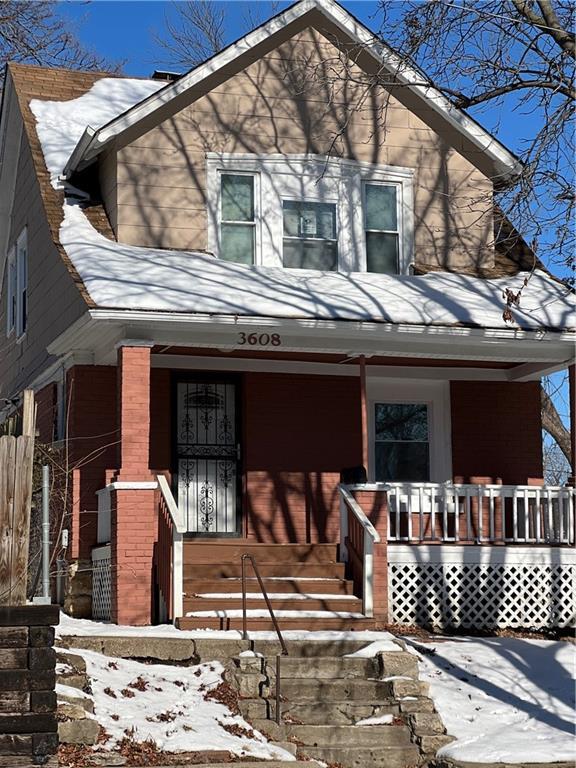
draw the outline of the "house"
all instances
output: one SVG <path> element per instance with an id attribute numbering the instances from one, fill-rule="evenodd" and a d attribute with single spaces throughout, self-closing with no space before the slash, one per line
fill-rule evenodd
<path id="1" fill-rule="evenodd" d="M 365 627 L 390 620 L 487 625 L 567 625 L 574 619 L 574 490 L 543 484 L 539 379 L 545 374 L 570 367 L 574 401 L 575 297 L 545 270 L 493 203 L 493 192 L 513 182 L 522 168 L 517 158 L 470 117 L 458 110 L 333 0 L 301 0 L 187 74 L 168 82 L 9 64 L 1 116 L 0 243 L 2 262 L 0 397 L 10 401 L 26 386 L 36 390 L 40 441 L 66 441 L 71 509 L 54 545 L 69 567 L 68 602 L 71 611 L 130 625 L 169 620 L 181 626 L 236 627 L 241 619 L 241 555 L 253 555 L 281 621 L 288 627 Z M 250 626 L 271 626 L 264 602 L 247 561 Z"/>

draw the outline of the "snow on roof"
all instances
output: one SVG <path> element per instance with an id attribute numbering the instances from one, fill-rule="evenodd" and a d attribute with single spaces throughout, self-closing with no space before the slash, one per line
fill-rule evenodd
<path id="1" fill-rule="evenodd" d="M 64 204 L 64 216 L 60 231 L 60 241 L 96 306 L 116 309 L 170 311 L 190 313 L 385 322 L 399 324 L 465 325 L 496 328 L 507 327 L 502 317 L 504 289 L 519 291 L 527 274 L 491 280 L 449 273 L 431 273 L 424 276 L 392 276 L 367 273 L 339 273 L 251 266 L 226 262 L 204 253 L 176 251 L 128 245 L 109 240 L 93 228 L 78 202 L 68 199 Z M 102 78 L 82 97 L 67 102 L 32 100 L 30 106 L 37 120 L 37 130 L 53 186 L 58 187 L 63 167 L 89 120 L 100 126 L 162 86 L 158 82 L 132 79 Z M 535 272 L 519 306 L 513 309 L 514 318 L 521 328 L 576 329 L 576 299 L 564 287 L 542 272 Z"/>

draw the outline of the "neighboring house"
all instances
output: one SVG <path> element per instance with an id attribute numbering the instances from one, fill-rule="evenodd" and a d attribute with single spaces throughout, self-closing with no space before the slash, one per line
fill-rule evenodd
<path id="1" fill-rule="evenodd" d="M 371 33 L 333 0 L 302 0 L 195 69 L 170 83 L 18 65 L 8 65 L 1 121 L 0 244 L 2 262 L 0 398 L 13 398 L 26 386 L 36 390 L 41 441 L 68 439 L 72 502 L 66 558 L 72 568 L 70 607 L 77 615 L 90 611 L 80 597 L 83 571 L 93 567 L 93 615 L 129 625 L 178 618 L 180 626 L 238 626 L 240 556 L 253 553 L 285 627 L 362 627 L 389 620 L 495 624 L 567 624 L 573 617 L 570 588 L 574 537 L 574 489 L 543 486 L 540 398 L 541 375 L 574 366 L 575 297 L 539 265 L 520 237 L 493 207 L 493 192 L 515 180 L 521 165 L 511 152 L 395 58 Z M 249 600 L 251 627 L 270 626 L 258 593 Z M 517 293 L 535 268 L 508 322 L 503 319 L 506 289 Z"/>

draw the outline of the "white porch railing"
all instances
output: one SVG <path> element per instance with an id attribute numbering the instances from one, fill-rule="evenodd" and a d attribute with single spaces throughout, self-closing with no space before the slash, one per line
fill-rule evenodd
<path id="1" fill-rule="evenodd" d="M 362 486 L 362 490 L 386 490 L 388 502 L 388 540 L 414 543 L 439 542 L 573 545 L 575 540 L 574 514 L 575 510 L 575 489 L 568 487 L 415 483 L 384 483 Z"/>
<path id="2" fill-rule="evenodd" d="M 183 534 L 186 530 L 185 521 L 176 503 L 167 480 L 163 475 L 158 475 L 157 480 L 160 493 L 159 499 L 158 540 L 158 557 L 157 561 L 159 589 L 164 603 L 165 615 L 161 619 L 171 618 L 172 620 L 183 616 Z"/>
<path id="3" fill-rule="evenodd" d="M 352 571 L 355 584 L 361 583 L 364 615 L 368 617 L 373 617 L 374 572 L 373 561 L 373 544 L 381 542 L 381 537 L 366 516 L 358 503 L 348 489 L 341 484 L 339 488 L 340 494 L 341 521 L 340 530 L 340 548 L 343 559 L 348 562 Z"/>

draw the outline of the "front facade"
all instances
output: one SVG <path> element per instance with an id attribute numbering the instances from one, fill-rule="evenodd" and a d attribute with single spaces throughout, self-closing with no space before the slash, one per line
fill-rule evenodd
<path id="1" fill-rule="evenodd" d="M 181 626 L 236 627 L 240 602 L 240 557 L 253 554 L 281 618 L 288 626 L 371 626 L 391 620 L 488 624 L 525 622 L 539 591 L 518 598 L 508 581 L 517 569 L 528 568 L 530 583 L 550 592 L 549 608 L 531 613 L 532 625 L 570 624 L 574 610 L 562 596 L 573 575 L 574 490 L 544 486 L 541 443 L 540 377 L 574 365 L 574 300 L 550 275 L 536 268 L 509 324 L 502 319 L 505 289 L 517 292 L 536 261 L 517 233 L 494 209 L 493 192 L 520 172 L 517 160 L 492 137 L 403 70 L 395 87 L 380 85 L 393 56 L 335 2 L 304 0 L 172 84 L 10 65 L 2 110 L 3 148 L 0 233 L 4 250 L 0 396 L 10 399 L 27 385 L 36 389 L 40 442 L 67 444 L 70 498 L 61 527 L 69 532 L 68 546 L 55 542 L 70 571 L 66 606 L 71 612 L 133 625 L 174 619 Z M 253 584 L 249 603 L 251 626 L 269 626 Z M 485 604 L 478 614 L 478 594 L 492 594 L 504 605 Z"/>

